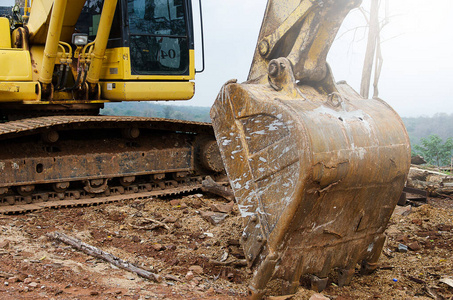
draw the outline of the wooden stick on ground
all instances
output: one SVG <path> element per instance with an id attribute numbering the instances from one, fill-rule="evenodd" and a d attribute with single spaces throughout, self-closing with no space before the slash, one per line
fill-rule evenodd
<path id="1" fill-rule="evenodd" d="M 66 235 L 62 233 L 56 232 L 48 233 L 47 236 L 53 239 L 60 241 L 73 247 L 74 248 L 94 257 L 102 259 L 118 267 L 137 274 L 138 275 L 147 279 L 157 282 L 162 282 L 163 279 L 160 275 L 147 271 L 143 269 L 139 268 L 132 264 L 122 260 L 119 258 L 109 253 L 103 251 L 95 247 L 88 244 L 84 243 L 80 240 Z"/>
<path id="2" fill-rule="evenodd" d="M 207 176 L 202 182 L 202 191 L 211 193 L 222 197 L 230 201 L 234 201 L 234 195 L 231 189 L 227 187 L 225 187 L 217 183 L 209 176 Z"/>
<path id="3" fill-rule="evenodd" d="M 237 267 L 247 266 L 247 261 L 244 259 L 237 259 L 229 261 L 222 262 L 215 260 L 210 259 L 209 262 L 215 265 L 222 266 L 239 266 Z"/>

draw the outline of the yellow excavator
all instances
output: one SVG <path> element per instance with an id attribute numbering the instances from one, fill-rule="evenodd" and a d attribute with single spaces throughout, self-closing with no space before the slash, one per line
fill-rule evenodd
<path id="1" fill-rule="evenodd" d="M 212 124 L 148 118 L 100 116 L 99 111 L 105 102 L 191 99 L 194 92 L 194 40 L 191 2 L 187 0 L 35 0 L 26 2 L 23 19 L 13 24 L 6 17 L 0 20 L 0 212 L 19 212 L 53 206 L 89 204 L 116 194 L 141 195 L 155 191 L 159 194 L 182 192 L 196 188 L 203 177 L 209 175 L 219 180 L 225 170 L 243 218 L 244 228 L 241 242 L 253 275 L 249 285 L 253 299 L 261 298 L 269 281 L 280 278 L 284 293 L 294 293 L 303 278 L 309 278 L 313 289 L 320 291 L 325 289 L 331 269 L 338 269 L 338 285 L 349 284 L 358 263 L 363 274 L 374 271 L 385 240 L 384 231 L 403 188 L 410 164 L 409 139 L 401 119 L 393 109 L 380 99 L 364 99 L 344 82 L 336 82 L 326 61 L 327 53 L 344 18 L 350 10 L 360 5 L 360 0 L 269 0 L 267 6 L 248 80 L 241 84 L 232 79 L 223 86 L 211 110 Z"/>
<path id="2" fill-rule="evenodd" d="M 150 1 L 136 0 L 103 1 L 99 0 L 35 0 L 26 2 L 23 16 L 10 22 L 8 18 L 0 18 L 0 120 L 0 212 L 20 212 L 55 206 L 89 205 L 115 194 L 154 192 L 161 195 L 188 192 L 199 187 L 204 176 L 209 175 L 218 179 L 222 177 L 223 167 L 211 124 L 147 118 L 100 116 L 99 111 L 105 102 L 157 100 L 187 100 L 193 96 L 195 71 L 193 26 L 191 2 L 183 0 Z"/>

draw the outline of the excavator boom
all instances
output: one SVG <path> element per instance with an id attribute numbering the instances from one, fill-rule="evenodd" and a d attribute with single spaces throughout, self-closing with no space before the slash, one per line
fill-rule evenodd
<path id="1" fill-rule="evenodd" d="M 357 264 L 361 264 L 361 271 L 366 274 L 374 270 L 385 240 L 384 231 L 403 188 L 410 164 L 410 149 L 408 136 L 400 118 L 390 106 L 380 99 L 364 99 L 345 83 L 335 83 L 330 69 L 326 63 L 326 55 L 346 14 L 361 2 L 352 0 L 316 0 L 288 1 L 269 0 L 248 81 L 241 84 L 231 81 L 223 86 L 211 110 L 211 116 L 220 152 L 244 222 L 242 241 L 248 264 L 253 271 L 250 289 L 254 298 L 261 298 L 268 282 L 273 279 L 283 279 L 283 293 L 294 293 L 302 277 L 310 278 L 312 288 L 320 291 L 326 287 L 329 272 L 334 268 L 338 270 L 338 284 L 342 286 L 350 282 Z"/>

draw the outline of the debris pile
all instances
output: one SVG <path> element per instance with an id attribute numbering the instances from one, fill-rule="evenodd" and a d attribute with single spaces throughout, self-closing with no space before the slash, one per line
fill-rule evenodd
<path id="1" fill-rule="evenodd" d="M 446 196 L 448 197 L 453 194 L 453 176 L 440 172 L 436 170 L 425 167 L 421 167 L 413 165 L 412 164 L 409 174 L 407 182 L 407 186 L 418 189 L 427 191 L 429 195 L 433 197 Z"/>

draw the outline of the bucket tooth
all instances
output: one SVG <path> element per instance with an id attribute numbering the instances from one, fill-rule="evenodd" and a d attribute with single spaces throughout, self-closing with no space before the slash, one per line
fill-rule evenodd
<path id="1" fill-rule="evenodd" d="M 343 287 L 341 286 L 349 285 L 350 281 L 351 281 L 353 276 L 355 272 L 355 269 L 353 268 L 349 268 L 347 269 L 339 269 L 338 272 L 338 286 Z"/>
<path id="2" fill-rule="evenodd" d="M 319 277 L 315 275 L 311 275 L 310 278 L 311 289 L 317 292 L 322 292 L 327 286 L 328 281 L 328 277 L 320 278 Z"/>
<path id="3" fill-rule="evenodd" d="M 221 155 L 243 220 L 244 236 L 242 243 L 249 267 L 254 271 L 249 288 L 256 295 L 261 295 L 270 279 L 280 279 L 286 281 L 287 291 L 293 291 L 301 276 L 314 273 L 320 280 L 311 282 L 318 290 L 322 289 L 328 273 L 334 268 L 341 269 L 340 284 L 348 284 L 354 273 L 356 263 L 364 260 L 371 264 L 377 262 L 385 239 L 384 231 L 404 186 L 410 165 L 410 152 L 409 139 L 400 117 L 381 99 L 363 99 L 345 83 L 334 84 L 328 67 L 329 89 L 296 83 L 292 74 L 282 75 L 283 81 L 272 80 L 272 84 L 251 82 L 240 84 L 231 81 L 224 85 L 211 110 L 211 117 Z M 284 67 L 281 72 L 292 72 L 291 67 Z M 277 59 L 279 63 L 286 64 L 285 60 Z"/>
<path id="4" fill-rule="evenodd" d="M 362 275 L 369 275 L 373 273 L 377 268 L 377 263 L 373 263 L 363 260 L 361 264 L 360 273 Z"/>

